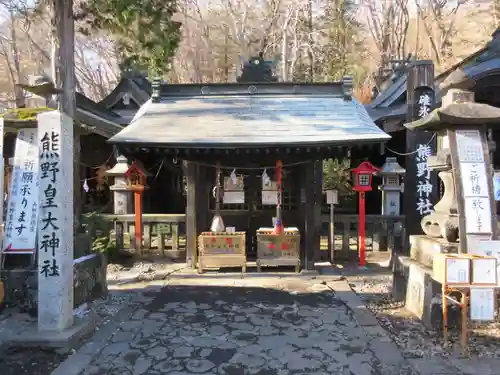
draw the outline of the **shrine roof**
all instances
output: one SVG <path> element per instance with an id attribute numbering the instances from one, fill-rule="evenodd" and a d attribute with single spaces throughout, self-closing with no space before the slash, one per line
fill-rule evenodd
<path id="1" fill-rule="evenodd" d="M 500 123 L 500 108 L 486 104 L 472 102 L 468 103 L 453 103 L 434 110 L 427 116 L 414 122 L 403 124 L 408 130 L 425 130 L 438 131 L 451 127 L 462 127 L 474 125 L 478 126 L 483 125 L 491 125 Z"/>
<path id="2" fill-rule="evenodd" d="M 353 143 L 373 143 L 387 141 L 391 137 L 381 130 L 371 119 L 363 105 L 351 98 L 352 87 L 347 87 L 347 83 L 300 84 L 292 83 L 270 83 L 236 84 L 183 85 L 169 85 L 153 86 L 153 98 L 139 109 L 134 119 L 127 127 L 111 138 L 108 142 L 124 145 L 189 148 L 196 147 L 217 148 L 277 145 L 313 146 Z"/>
<path id="3" fill-rule="evenodd" d="M 122 77 L 118 84 L 109 95 L 108 95 L 98 104 L 103 106 L 109 110 L 124 97 L 125 93 L 129 93 L 132 97 L 139 105 L 143 105 L 151 97 L 151 84 L 146 78 L 140 75 L 134 75 L 130 74 Z"/>

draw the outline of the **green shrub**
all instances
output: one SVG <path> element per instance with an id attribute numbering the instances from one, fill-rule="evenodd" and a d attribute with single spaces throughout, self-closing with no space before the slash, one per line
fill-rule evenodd
<path id="1" fill-rule="evenodd" d="M 82 215 L 82 226 L 87 233 L 89 233 L 92 239 L 92 253 L 99 252 L 105 253 L 109 260 L 116 256 L 117 252 L 115 237 L 111 235 L 111 229 L 112 223 L 105 219 L 103 215 L 95 212 L 92 212 Z"/>

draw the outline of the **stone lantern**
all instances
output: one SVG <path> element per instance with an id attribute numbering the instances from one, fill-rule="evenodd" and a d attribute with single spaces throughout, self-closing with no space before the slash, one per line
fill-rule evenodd
<path id="1" fill-rule="evenodd" d="M 122 215 L 131 213 L 132 207 L 132 196 L 131 191 L 128 185 L 126 174 L 130 167 L 128 163 L 127 158 L 122 155 L 117 157 L 117 162 L 114 167 L 106 171 L 106 175 L 112 177 L 114 181 L 113 185 L 110 185 L 110 189 L 113 193 L 113 213 L 116 215 Z"/>
<path id="2" fill-rule="evenodd" d="M 396 157 L 388 157 L 378 173 L 376 174 L 382 178 L 382 184 L 378 187 L 381 192 L 382 190 L 382 215 L 395 216 L 400 216 L 400 196 L 404 189 L 404 185 L 400 182 L 400 177 L 405 174 L 405 169 L 398 164 Z"/>

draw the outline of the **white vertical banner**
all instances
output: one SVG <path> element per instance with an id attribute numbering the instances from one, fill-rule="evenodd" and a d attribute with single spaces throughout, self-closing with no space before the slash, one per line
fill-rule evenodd
<path id="1" fill-rule="evenodd" d="M 4 217 L 4 202 L 5 198 L 4 183 L 5 165 L 4 167 L 4 152 L 3 154 L 4 148 L 4 119 L 0 117 L 0 236 L 1 234 L 0 243 L 0 254 L 3 249 L 4 229 L 3 231 Z"/>
<path id="2" fill-rule="evenodd" d="M 3 248 L 4 250 L 15 253 L 31 253 L 35 251 L 36 247 L 37 224 L 38 208 L 38 159 L 37 128 L 27 128 L 18 130 L 15 146 L 14 160 L 9 193 L 7 215 L 5 225 Z"/>
<path id="3" fill-rule="evenodd" d="M 40 330 L 50 330 L 59 331 L 67 328 L 73 324 L 73 225 L 74 221 L 73 212 L 73 120 L 66 115 L 58 111 L 50 111 L 38 115 L 38 151 L 40 159 L 39 170 L 39 202 L 40 210 L 38 224 L 38 325 Z"/>

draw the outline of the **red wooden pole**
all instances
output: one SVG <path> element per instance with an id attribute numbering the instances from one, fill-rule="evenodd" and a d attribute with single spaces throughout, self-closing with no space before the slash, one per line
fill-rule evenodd
<path id="1" fill-rule="evenodd" d="M 142 190 L 136 189 L 134 193 L 135 228 L 135 238 L 136 250 L 140 253 L 142 249 L 142 231 L 143 227 L 142 222 Z"/>
<path id="2" fill-rule="evenodd" d="M 276 220 L 276 224 L 274 228 L 274 234 L 283 234 L 284 226 L 282 220 L 282 209 L 281 205 L 282 199 L 282 168 L 283 164 L 281 160 L 276 161 L 276 169 L 277 191 L 277 195 Z"/>
<path id="3" fill-rule="evenodd" d="M 365 238 L 365 221 L 366 217 L 365 208 L 365 192 L 360 192 L 359 195 L 359 253 L 359 263 L 360 267 L 364 267 L 366 265 Z"/>

